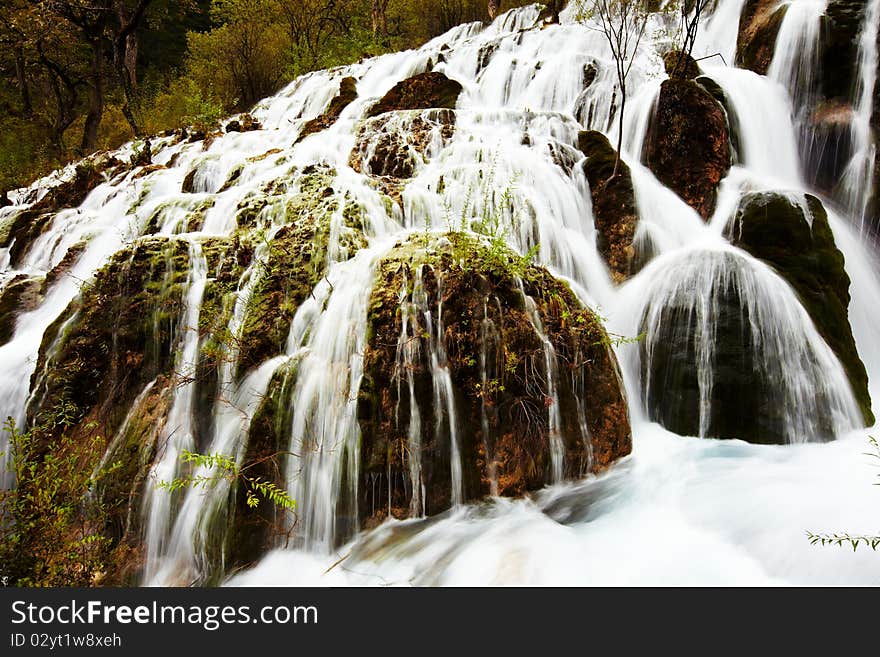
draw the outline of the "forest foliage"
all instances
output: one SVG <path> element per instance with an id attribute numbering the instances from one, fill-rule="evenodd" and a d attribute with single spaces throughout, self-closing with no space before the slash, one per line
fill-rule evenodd
<path id="1" fill-rule="evenodd" d="M 194 123 L 210 122 L 230 113 L 248 110 L 253 104 L 304 72 L 355 62 L 369 56 L 414 47 L 464 21 L 487 20 L 492 10 L 485 0 L 195 0 L 4 0 L 0 5 L 0 204 L 8 190 L 21 186 L 60 165 L 94 151 L 116 147 L 136 136 L 154 134 Z M 525 0 L 504 0 L 501 9 L 528 4 Z"/>

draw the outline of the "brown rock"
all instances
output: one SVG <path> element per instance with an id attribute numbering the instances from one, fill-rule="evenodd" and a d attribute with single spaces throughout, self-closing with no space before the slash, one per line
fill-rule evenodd
<path id="1" fill-rule="evenodd" d="M 413 374 L 414 397 L 421 419 L 421 480 L 424 490 L 424 511 L 429 515 L 443 511 L 451 505 L 451 466 L 448 418 L 435 404 L 430 354 L 432 339 L 420 313 L 417 327 L 410 327 L 411 362 L 399 366 L 398 344 L 401 333 L 400 291 L 405 285 L 409 291 L 420 268 L 429 306 L 434 309 L 433 327 L 439 326 L 436 309 L 442 300 L 443 340 L 456 408 L 456 424 L 462 467 L 463 500 L 479 500 L 490 493 L 493 476 L 501 496 L 519 496 L 542 487 L 551 480 L 550 428 L 548 418 L 554 403 L 558 403 L 564 458 L 563 477 L 576 478 L 600 470 L 631 451 L 631 435 L 627 407 L 607 337 L 596 315 L 579 303 L 567 285 L 552 277 L 544 268 L 523 264 L 519 257 L 461 233 L 448 233 L 442 238 L 417 235 L 395 247 L 381 263 L 369 307 L 370 341 L 364 357 L 364 373 L 358 409 L 362 433 L 359 501 L 362 526 L 373 526 L 390 511 L 396 518 L 409 516 L 412 499 L 408 435 L 411 401 L 406 374 Z M 552 399 L 546 375 L 544 347 L 534 328 L 513 272 L 520 276 L 525 293 L 531 297 L 557 358 L 557 402 Z M 578 420 L 582 418 L 589 430 L 584 432 Z M 486 362 L 486 381 L 479 363 Z"/>
<path id="2" fill-rule="evenodd" d="M 660 181 L 674 191 L 706 220 L 710 217 L 715 207 L 717 186 L 730 167 L 731 155 L 727 122 L 723 108 L 708 92 L 695 82 L 669 79 L 663 82 L 654 115 L 648 129 L 643 152 L 643 160 Z"/>
<path id="3" fill-rule="evenodd" d="M 583 166 L 590 186 L 594 221 L 597 232 L 597 247 L 608 265 L 613 280 L 619 284 L 638 272 L 634 242 L 638 216 L 629 168 L 621 160 L 616 177 L 612 177 L 616 156 L 616 152 L 603 134 L 597 131 L 586 131 L 579 134 L 578 146 L 587 158 Z"/>
<path id="4" fill-rule="evenodd" d="M 737 66 L 749 69 L 761 75 L 766 74 L 772 59 L 777 36 L 788 5 L 779 7 L 777 0 L 747 0 L 741 13 L 740 26 L 737 40 L 736 61 Z"/>
<path id="5" fill-rule="evenodd" d="M 462 90 L 461 84 L 439 72 L 428 72 L 413 76 L 396 84 L 390 91 L 367 112 L 366 117 L 370 118 L 389 111 L 403 110 L 430 109 L 434 108 L 455 109 L 458 97 Z"/>
<path id="6" fill-rule="evenodd" d="M 300 142 L 306 137 L 312 134 L 325 130 L 334 124 L 338 119 L 344 109 L 357 98 L 356 80 L 351 77 L 346 77 L 341 80 L 339 93 L 331 101 L 326 111 L 318 117 L 307 122 L 297 138 L 296 143 Z"/>

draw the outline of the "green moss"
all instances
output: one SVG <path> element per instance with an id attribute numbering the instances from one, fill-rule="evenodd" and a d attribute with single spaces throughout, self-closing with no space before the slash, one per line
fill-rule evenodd
<path id="1" fill-rule="evenodd" d="M 308 167 L 299 180 L 299 193 L 284 200 L 284 225 L 271 235 L 268 245 L 268 251 L 249 301 L 240 341 L 239 372 L 251 367 L 283 351 L 290 325 L 296 310 L 326 273 L 328 248 L 333 218 L 340 212 L 339 197 L 332 187 L 335 172 L 327 167 Z M 366 244 L 362 231 L 363 226 L 362 209 L 352 201 L 345 199 L 341 213 L 342 223 L 339 237 L 340 257 L 349 257 Z"/>

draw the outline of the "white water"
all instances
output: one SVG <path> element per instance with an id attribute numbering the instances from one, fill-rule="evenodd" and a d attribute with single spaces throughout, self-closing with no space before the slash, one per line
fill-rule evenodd
<path id="1" fill-rule="evenodd" d="M 298 502 L 293 547 L 275 550 L 233 584 L 585 584 L 668 583 L 683 584 L 880 583 L 880 564 L 875 555 L 809 546 L 804 531 L 878 532 L 876 495 L 853 400 L 839 364 L 788 287 L 771 269 L 727 244 L 722 231 L 743 192 L 758 189 L 805 192 L 791 92 L 807 84 L 802 60 L 774 61 L 776 81 L 707 60 L 702 67 L 723 88 L 740 129 L 740 160 L 722 184 L 716 213 L 709 226 L 637 161 L 662 74 L 656 49 L 665 41 L 646 39 L 633 70 L 623 141 L 640 211 L 639 236 L 658 257 L 633 280 L 616 289 L 598 252 L 587 183 L 574 147 L 580 128 L 601 129 L 616 142 L 610 59 L 600 33 L 575 24 L 571 8 L 563 13 L 563 25 L 534 30 L 535 7 L 509 12 L 489 27 L 464 25 L 420 48 L 302 77 L 253 110 L 264 130 L 223 135 L 211 145 L 154 143 L 155 161 L 177 165 L 142 178 L 98 186 L 79 210 L 61 212 L 18 267 L 34 274 L 46 273 L 75 242 L 89 239 L 70 276 L 57 281 L 36 311 L 20 316 L 14 340 L 0 348 L 0 410 L 21 420 L 42 335 L 78 293 L 78 280 L 86 280 L 160 209 L 162 234 L 186 233 L 186 211 L 209 198 L 203 230 L 183 236 L 192 246 L 176 370 L 190 370 L 199 349 L 196 327 L 206 277 L 198 239 L 233 231 L 237 203 L 269 181 L 289 178 L 291 169 L 322 161 L 336 168 L 333 194 L 353 200 L 362 211 L 367 247 L 348 252 L 341 208 L 332 221 L 326 274 L 295 314 L 284 353 L 236 378 L 234 354 L 219 375 L 225 399 L 213 407 L 214 433 L 204 451 L 242 458 L 250 421 L 275 372 L 286 363 L 296 375 L 290 393 L 289 492 Z M 498 217 L 510 245 L 522 253 L 538 245 L 537 259 L 570 282 L 574 291 L 609 317 L 611 330 L 634 336 L 646 308 L 656 321 L 663 300 L 689 306 L 701 318 L 701 392 L 707 401 L 713 384 L 711 289 L 735 280 L 759 339 L 759 359 L 770 377 L 778 378 L 789 440 L 838 440 L 771 447 L 711 439 L 701 412 L 701 439 L 675 436 L 650 422 L 641 401 L 651 381 L 640 381 L 636 347 L 618 349 L 633 421 L 634 454 L 599 477 L 555 486 L 534 500 L 496 500 L 487 505 L 459 505 L 439 518 L 390 522 L 339 547 L 356 525 L 359 440 L 356 403 L 363 367 L 368 302 L 378 261 L 398 239 L 415 229 L 467 229 L 484 216 Z M 429 62 L 464 85 L 451 140 L 436 138 L 403 191 L 403 210 L 392 208 L 347 164 L 362 113 L 399 80 L 423 70 Z M 213 519 L 229 488 L 219 487 L 178 496 L 147 490 L 147 584 L 197 583 L 217 571 L 206 552 L 222 540 Z M 414 395 L 404 371 L 420 355 L 407 351 L 407 336 L 428 329 L 438 424 L 450 447 L 453 503 L 462 501 L 455 404 L 446 362 L 441 301 L 416 296 L 401 299 L 403 331 L 398 342 L 398 384 Z M 852 327 L 877 400 L 880 393 L 880 286 L 874 254 L 854 235 L 860 216 L 830 217 L 852 281 Z M 195 448 L 192 437 L 192 383 L 176 387 L 153 474 L 165 481 L 181 474 L 179 452 Z M 731 65 L 741 0 L 722 0 L 697 42 L 702 54 L 721 52 Z M 333 127 L 293 145 L 305 121 L 321 113 L 346 75 L 357 77 L 358 96 Z M 240 283 L 231 328 L 233 336 L 243 323 L 256 274 L 250 270 Z M 412 515 L 425 514 L 421 463 L 409 461 Z M 412 403 L 408 421 L 410 449 L 417 452 L 419 409 Z M 834 418 L 832 435 L 817 435 L 814 419 L 825 411 Z M 785 38 L 795 43 L 812 38 L 792 20 Z M 180 194 L 181 182 L 194 167 L 196 195 Z M 554 478 L 562 478 L 561 442 L 552 449 Z M 864 45 L 860 71 L 867 82 L 873 53 Z M 554 355 L 544 339 L 548 381 L 554 381 Z M 237 184 L 218 192 L 238 165 L 246 165 Z M 596 67 L 595 81 L 584 90 L 584 65 Z M 551 428 L 562 426 L 556 402 L 548 410 Z M 271 234 L 281 219 L 262 217 Z M 857 110 L 870 116 L 870 94 Z M 282 153 L 246 162 L 277 147 Z M 401 527 L 418 528 L 404 539 L 398 535 Z M 323 574 L 339 557 L 351 553 L 340 565 Z"/>
<path id="2" fill-rule="evenodd" d="M 873 218 L 867 216 L 868 200 L 870 193 L 877 148 L 876 142 L 872 137 L 871 119 L 875 108 L 878 63 L 880 56 L 877 43 L 880 26 L 880 0 L 869 0 L 859 41 L 859 62 L 854 100 L 854 111 L 850 129 L 853 146 L 853 154 L 843 176 L 844 202 L 846 207 L 859 221 L 862 234 Z"/>

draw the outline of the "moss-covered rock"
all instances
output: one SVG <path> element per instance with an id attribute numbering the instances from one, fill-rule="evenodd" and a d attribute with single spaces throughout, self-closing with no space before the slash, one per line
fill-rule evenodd
<path id="1" fill-rule="evenodd" d="M 623 282 L 636 273 L 644 263 L 637 262 L 634 244 L 638 215 L 629 167 L 621 161 L 618 166 L 617 175 L 613 176 L 616 157 L 616 152 L 604 135 L 596 131 L 586 131 L 579 134 L 578 146 L 587 158 L 583 165 L 590 187 L 595 225 L 597 232 L 597 247 L 607 264 L 615 282 Z"/>
<path id="2" fill-rule="evenodd" d="M 452 501 L 450 419 L 435 403 L 434 367 L 448 372 L 455 409 L 464 501 L 478 499 L 494 491 L 503 496 L 521 495 L 551 482 L 551 443 L 557 438 L 564 454 L 563 477 L 576 477 L 602 469 L 631 450 L 630 422 L 614 356 L 599 318 L 581 305 L 568 287 L 543 268 L 530 265 L 496 241 L 486 242 L 465 234 L 452 233 L 444 235 L 416 235 L 394 247 L 381 262 L 369 307 L 369 337 L 358 407 L 362 432 L 359 498 L 361 519 L 369 527 L 388 514 L 405 517 L 413 511 L 433 514 L 448 508 Z M 413 402 L 420 416 L 419 452 L 412 455 L 408 435 Z M 413 503 L 411 469 L 415 459 L 420 463 L 423 503 Z M 556 376 L 548 376 L 548 350 L 534 322 L 539 321 L 555 356 Z M 406 337 L 401 340 L 404 308 L 409 316 Z M 431 314 L 431 325 L 426 324 L 425 311 Z M 411 375 L 414 395 L 408 393 Z M 558 428 L 550 417 L 560 418 Z"/>
<path id="3" fill-rule="evenodd" d="M 649 323 L 647 313 L 639 330 L 647 337 L 639 344 L 644 401 L 650 419 L 681 435 L 698 436 L 703 434 L 717 438 L 740 439 L 758 443 L 781 444 L 786 442 L 784 410 L 777 394 L 778 381 L 769 381 L 756 357 L 756 340 L 753 327 L 733 274 L 742 265 L 732 253 L 697 253 L 701 261 L 698 266 L 691 260 L 682 264 L 692 273 L 697 267 L 708 268 L 710 257 L 718 260 L 710 266 L 732 273 L 716 280 L 702 302 L 712 310 L 711 323 L 712 346 L 711 363 L 712 385 L 705 400 L 701 394 L 704 372 L 698 342 L 702 330 L 700 314 L 694 311 L 692 301 L 683 295 L 665 300 L 656 323 Z M 705 415 L 705 426 L 701 427 L 701 412 Z"/>
<path id="4" fill-rule="evenodd" d="M 789 5 L 781 5 L 775 0 L 746 0 L 741 13 L 737 42 L 736 59 L 736 66 L 749 69 L 761 75 L 765 75 L 771 63 L 779 30 Z"/>
<path id="5" fill-rule="evenodd" d="M 248 476 L 271 482 L 283 490 L 287 485 L 284 469 L 286 458 L 285 454 L 289 447 L 289 431 L 291 419 L 290 389 L 295 381 L 295 367 L 292 362 L 278 369 L 269 385 L 263 402 L 254 415 L 251 423 L 246 451 L 242 462 L 248 464 Z M 250 565 L 258 561 L 269 548 L 286 542 L 289 517 L 286 511 L 264 500 L 254 508 L 248 505 L 244 494 L 239 490 L 231 490 L 229 504 L 229 518 L 226 524 L 225 565 L 227 571 Z"/>
<path id="6" fill-rule="evenodd" d="M 187 245 L 179 240 L 147 238 L 116 254 L 45 333 L 31 384 L 32 398 L 26 413 L 33 447 L 30 460 L 38 469 L 47 453 L 75 460 L 80 468 L 102 472 L 97 493 L 100 497 L 100 512 L 90 519 L 90 530 L 106 539 L 89 548 L 109 554 L 118 549 L 127 554 L 140 539 L 140 518 L 135 500 L 141 492 L 155 450 L 155 431 L 146 427 L 149 417 L 157 421 L 166 414 L 160 392 L 174 384 L 173 355 L 189 262 Z M 121 436 L 130 407 L 152 380 L 153 398 L 140 400 L 144 406 Z M 71 490 L 70 496 L 85 496 L 87 490 Z M 112 564 L 112 568 L 125 569 L 121 560 Z M 39 536 L 44 527 L 34 526 L 34 536 Z M 79 521 L 75 515 L 70 517 L 72 524 Z"/>
<path id="7" fill-rule="evenodd" d="M 848 317 L 850 280 L 845 270 L 843 255 L 836 246 L 822 202 L 810 195 L 806 196 L 808 217 L 804 208 L 782 193 L 756 192 L 743 196 L 731 229 L 732 242 L 773 267 L 795 290 L 814 322 L 819 332 L 841 361 L 848 376 L 867 425 L 873 424 L 867 373 L 857 351 Z"/>
<path id="8" fill-rule="evenodd" d="M 367 111 L 366 117 L 371 118 L 390 111 L 405 110 L 414 110 L 438 108 L 454 109 L 463 86 L 458 82 L 449 78 L 442 73 L 433 71 L 416 75 L 398 83 L 381 99 Z"/>
<path id="9" fill-rule="evenodd" d="M 334 172 L 326 167 L 308 167 L 299 180 L 299 193 L 289 198 L 284 197 L 285 224 L 271 236 L 266 260 L 251 296 L 240 342 L 239 371 L 246 369 L 282 352 L 295 311 L 325 274 L 334 216 L 341 220 L 337 239 L 338 257 L 347 258 L 364 246 L 361 210 L 354 202 L 346 198 L 342 200 L 332 187 Z"/>
<path id="10" fill-rule="evenodd" d="M 674 191 L 706 220 L 710 217 L 715 207 L 718 185 L 730 167 L 731 155 L 726 114 L 721 105 L 702 86 L 691 80 L 668 79 L 662 83 L 656 107 L 645 138 L 643 160 L 659 180 Z"/>
<path id="11" fill-rule="evenodd" d="M 312 134 L 325 130 L 331 126 L 337 121 L 343 110 L 355 100 L 358 96 L 355 79 L 351 77 L 345 77 L 340 82 L 339 93 L 332 99 L 326 111 L 319 116 L 307 122 L 303 127 L 296 141 L 297 143 Z"/>

